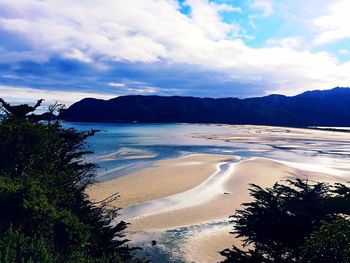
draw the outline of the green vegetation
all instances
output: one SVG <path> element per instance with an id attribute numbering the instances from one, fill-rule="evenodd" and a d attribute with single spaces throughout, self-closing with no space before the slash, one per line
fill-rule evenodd
<path id="1" fill-rule="evenodd" d="M 116 195 L 99 203 L 92 203 L 87 197 L 85 193 L 86 188 L 94 183 L 96 165 L 85 162 L 84 157 L 92 152 L 86 150 L 85 139 L 93 135 L 96 131 L 79 132 L 73 129 L 64 129 L 57 120 L 45 121 L 40 121 L 40 117 L 31 114 L 40 106 L 41 100 L 34 106 L 23 105 L 12 106 L 0 99 L 0 109 L 7 114 L 0 122 L 0 207 L 1 211 L 0 222 L 0 262 L 136 262 L 134 255 L 135 248 L 130 247 L 123 233 L 127 226 L 125 222 L 117 222 L 118 209 L 109 207 L 109 203 Z M 46 116 L 50 118 L 53 114 L 61 109 L 61 105 L 54 105 Z"/>
<path id="2" fill-rule="evenodd" d="M 242 250 L 235 246 L 231 249 L 226 249 L 220 253 L 227 258 L 222 262 L 244 262 L 269 263 L 276 262 L 280 263 L 289 262 L 319 263 L 326 262 L 350 262 L 350 223 L 348 219 L 350 212 L 350 188 L 340 184 L 331 185 L 324 183 L 309 183 L 308 181 L 296 180 L 285 183 L 277 183 L 271 188 L 264 189 L 256 185 L 252 185 L 251 196 L 255 199 L 249 203 L 243 204 L 243 209 L 237 211 L 233 218 L 234 229 L 233 234 L 242 239 L 247 249 Z"/>
<path id="3" fill-rule="evenodd" d="M 341 262 L 350 262 L 350 225 L 348 220 L 341 219 L 333 222 L 326 222 L 321 225 L 320 229 L 311 234 L 311 236 L 307 238 L 301 252 L 301 262 L 306 263 L 318 263 Z"/>
<path id="4" fill-rule="evenodd" d="M 92 203 L 85 193 L 86 188 L 95 183 L 95 164 L 86 162 L 84 157 L 90 153 L 85 142 L 86 138 L 95 134 L 94 130 L 83 132 L 63 128 L 53 114 L 62 110 L 60 105 L 51 106 L 47 114 L 39 117 L 33 114 L 42 101 L 33 106 L 25 105 L 12 106 L 0 99 L 0 109 L 7 114 L 0 122 L 0 262 L 41 262 L 45 263 L 72 262 L 94 262 L 103 263 L 140 262 L 135 256 L 135 248 L 129 246 L 124 234 L 127 224 L 117 220 L 119 210 L 109 206 L 110 202 L 119 196 L 114 195 L 98 203 Z M 340 262 L 350 262 L 350 188 L 341 184 L 311 183 L 307 181 L 296 180 L 285 183 L 277 183 L 271 188 L 264 189 L 256 185 L 252 185 L 251 194 L 254 200 L 244 205 L 232 218 L 235 230 L 231 233 L 244 240 L 245 251 L 235 246 L 220 253 L 227 258 L 222 262 L 281 263 L 290 262 L 313 263 Z M 41 121 L 42 116 L 49 121 Z"/>

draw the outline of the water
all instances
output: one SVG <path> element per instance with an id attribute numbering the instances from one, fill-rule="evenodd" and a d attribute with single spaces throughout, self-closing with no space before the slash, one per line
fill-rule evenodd
<path id="1" fill-rule="evenodd" d="M 292 167 L 313 171 L 326 172 L 335 176 L 341 176 L 350 172 L 350 141 L 340 136 L 337 140 L 307 137 L 279 136 L 280 130 L 273 128 L 269 128 L 276 136 L 268 137 L 264 134 L 267 140 L 248 142 L 243 142 L 237 139 L 228 141 L 203 138 L 203 135 L 243 136 L 251 134 L 251 128 L 243 126 L 237 126 L 194 124 L 142 124 L 138 123 L 124 124 L 78 123 L 64 122 L 63 127 L 71 127 L 81 130 L 97 129 L 101 131 L 87 140 L 89 147 L 94 153 L 86 159 L 99 164 L 98 180 L 102 181 L 125 175 L 140 169 L 150 166 L 159 160 L 195 153 L 201 153 L 235 155 L 243 159 L 262 157 L 278 160 Z M 184 262 L 181 253 L 187 253 L 182 251 L 184 242 L 203 233 L 210 231 L 222 230 L 229 231 L 230 225 L 227 219 L 217 222 L 211 222 L 162 232 L 146 233 L 135 233 L 129 237 L 136 245 L 142 247 L 141 255 L 150 258 L 154 263 L 169 262 Z M 191 201 L 191 196 L 200 197 L 199 201 L 204 202 L 202 197 L 211 196 L 217 189 L 222 192 L 220 188 L 226 174 L 234 163 L 230 162 L 220 164 L 217 172 L 206 182 L 192 190 L 127 208 L 123 210 L 121 217 L 131 217 L 141 213 L 151 213 L 157 206 L 159 211 L 162 207 L 174 208 L 186 206 L 198 202 L 197 198 Z M 158 240 L 158 245 L 152 246 L 150 240 Z M 258 131 L 255 137 L 260 136 Z M 183 200 L 187 200 L 184 204 Z"/>
<path id="2" fill-rule="evenodd" d="M 184 243 L 187 243 L 192 240 L 195 240 L 198 236 L 212 232 L 224 230 L 226 233 L 232 231 L 232 223 L 228 220 L 220 220 L 186 227 L 182 227 L 177 229 L 168 230 L 164 232 L 139 233 L 135 233 L 130 236 L 130 239 L 135 240 L 137 245 L 141 246 L 144 250 L 139 251 L 139 255 L 148 259 L 153 263 L 163 263 L 167 262 L 174 263 L 196 262 L 198 261 L 186 260 L 183 256 L 184 252 L 196 250 L 196 244 L 192 244 L 184 250 Z M 158 241 L 156 246 L 152 246 L 151 240 L 156 240 Z"/>
<path id="3" fill-rule="evenodd" d="M 195 135 L 206 133 L 214 133 L 219 134 L 230 131 L 223 126 L 192 124 L 140 124 L 136 123 L 130 124 L 111 124 L 89 123 L 80 123 L 64 122 L 63 127 L 72 127 L 81 130 L 97 129 L 99 131 L 96 135 L 89 138 L 87 142 L 94 155 L 87 158 L 87 160 L 97 163 L 100 167 L 99 172 L 99 180 L 103 181 L 141 169 L 148 166 L 161 159 L 173 158 L 192 153 L 202 153 L 223 154 L 232 155 L 234 152 L 241 151 L 240 155 L 245 155 L 244 148 L 237 146 L 233 147 L 230 143 L 218 141 L 214 141 L 192 137 Z"/>
<path id="4" fill-rule="evenodd" d="M 274 138 L 268 143 L 244 143 L 237 141 L 228 142 L 220 140 L 209 140 L 198 137 L 204 134 L 226 135 L 250 133 L 249 128 L 242 126 L 234 127 L 223 125 L 189 124 L 142 124 L 138 123 L 122 124 L 80 123 L 64 122 L 63 127 L 71 127 L 81 130 L 95 129 L 100 131 L 95 136 L 88 138 L 87 143 L 94 154 L 86 159 L 99 164 L 98 175 L 98 180 L 102 181 L 124 175 L 149 166 L 159 160 L 176 157 L 193 153 L 202 153 L 234 155 L 239 156 L 244 159 L 255 157 L 263 157 L 298 163 L 314 163 L 327 166 L 327 168 L 334 168 L 342 162 L 350 159 L 349 142 L 320 141 L 312 138 L 292 138 L 284 139 Z M 279 145 L 273 141 L 283 140 L 289 142 L 285 145 Z"/>

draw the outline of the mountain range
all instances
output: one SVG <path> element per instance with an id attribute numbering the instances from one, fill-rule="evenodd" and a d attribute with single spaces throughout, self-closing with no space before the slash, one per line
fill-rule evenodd
<path id="1" fill-rule="evenodd" d="M 138 95 L 122 96 L 107 100 L 87 98 L 73 104 L 61 114 L 61 118 L 66 121 L 87 122 L 134 122 L 157 123 L 214 123 L 237 124 L 246 124 L 301 127 L 310 126 L 350 126 L 350 88 L 338 88 L 323 90 L 308 91 L 295 96 L 273 95 L 268 96 L 242 99 L 236 98 L 206 98 L 174 96 L 170 97 L 162 96 L 144 96 Z"/>

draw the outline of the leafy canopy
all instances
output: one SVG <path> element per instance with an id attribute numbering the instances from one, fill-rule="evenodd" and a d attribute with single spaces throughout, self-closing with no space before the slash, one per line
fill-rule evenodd
<path id="1" fill-rule="evenodd" d="M 85 144 L 85 139 L 95 134 L 95 130 L 83 132 L 63 128 L 58 120 L 42 121 L 33 112 L 40 106 L 42 99 L 35 106 L 24 105 L 12 106 L 0 99 L 0 109 L 7 114 L 0 121 L 0 206 L 3 211 L 0 218 L 0 262 L 126 262 L 137 261 L 134 257 L 134 248 L 129 247 L 128 242 L 125 238 L 123 232 L 127 226 L 126 222 L 117 222 L 118 209 L 109 206 L 109 201 L 117 196 L 116 195 L 97 204 L 90 201 L 85 193 L 86 188 L 94 184 L 95 171 L 96 165 L 85 161 L 84 157 L 91 153 Z M 50 108 L 49 116 L 62 109 L 62 105 L 55 105 Z"/>
<path id="2" fill-rule="evenodd" d="M 328 223 L 332 224 L 346 215 L 350 215 L 350 188 L 340 184 L 330 185 L 323 183 L 311 183 L 301 180 L 290 180 L 285 183 L 277 183 L 271 188 L 264 189 L 256 185 L 252 185 L 250 191 L 251 195 L 254 199 L 252 202 L 243 204 L 243 209 L 237 211 L 232 218 L 232 222 L 234 226 L 233 234 L 242 239 L 248 250 L 242 250 L 235 246 L 231 249 L 226 249 L 220 253 L 227 258 L 222 262 L 301 262 L 301 258 L 306 262 L 325 262 L 309 259 L 319 257 L 316 251 L 318 250 L 317 243 L 313 243 L 313 240 L 319 240 L 318 244 L 322 244 L 324 252 L 332 250 L 332 241 L 338 238 L 339 231 L 335 232 L 321 243 L 322 234 L 327 232 Z M 313 248 L 310 253 L 306 253 L 306 248 Z M 350 224 L 347 220 L 343 219 L 342 224 Z M 347 256 L 350 256 L 349 251 L 343 246 L 346 251 Z M 325 224 L 324 226 L 320 228 L 321 224 Z M 344 250 L 336 252 L 343 253 Z"/>

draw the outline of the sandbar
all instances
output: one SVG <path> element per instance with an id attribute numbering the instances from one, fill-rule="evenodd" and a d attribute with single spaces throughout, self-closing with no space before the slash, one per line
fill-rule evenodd
<path id="1" fill-rule="evenodd" d="M 238 157 L 225 155 L 197 154 L 192 154 L 178 158 L 163 160 L 156 163 L 151 167 L 123 176 L 97 184 L 88 189 L 87 193 L 92 201 L 100 201 L 115 193 L 119 193 L 120 197 L 111 204 L 117 207 L 124 207 L 148 201 L 186 191 L 193 188 L 203 182 L 215 172 L 218 163 L 230 160 L 238 159 Z"/>

